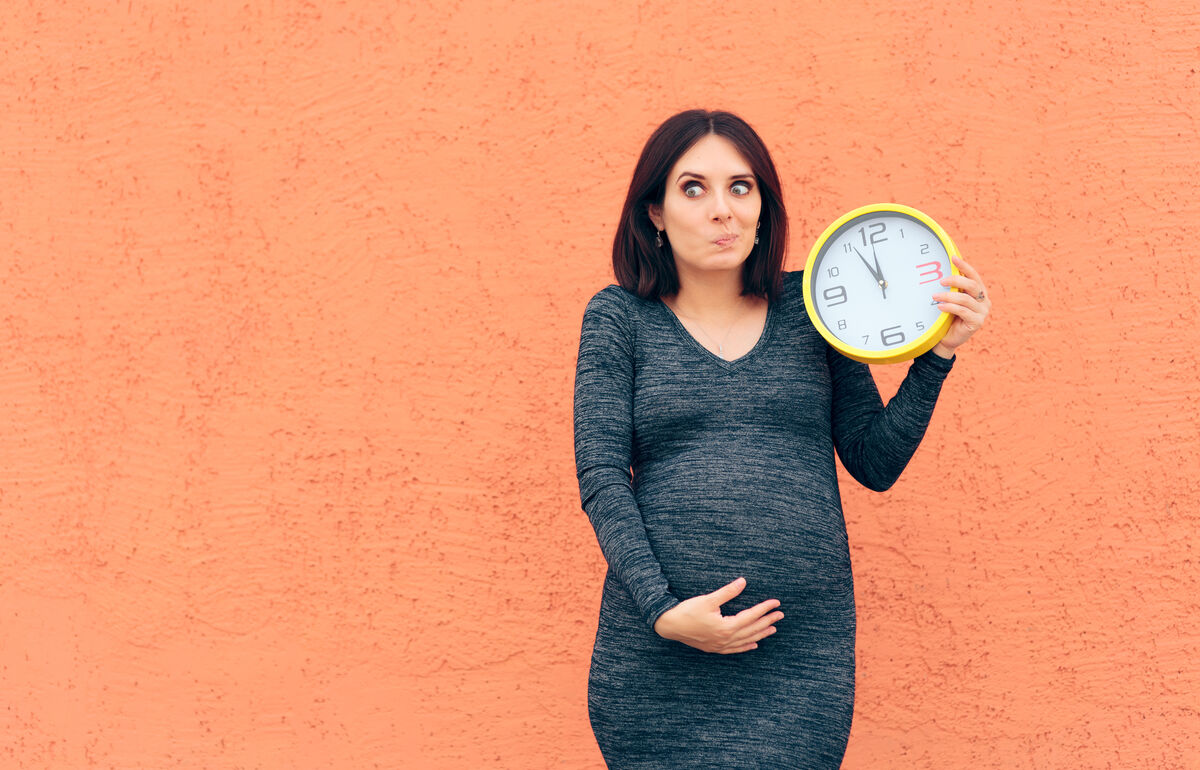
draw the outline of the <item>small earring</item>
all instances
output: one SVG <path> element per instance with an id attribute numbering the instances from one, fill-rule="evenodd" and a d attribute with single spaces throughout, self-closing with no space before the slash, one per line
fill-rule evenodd
<path id="1" fill-rule="evenodd" d="M 658 230 L 656 233 L 656 246 L 660 248 L 663 246 L 662 233 L 664 231 Z"/>
<path id="2" fill-rule="evenodd" d="M 761 227 L 761 222 L 760 222 L 756 224 L 756 233 L 754 241 L 755 244 L 759 244 L 759 236 L 758 232 L 760 225 Z"/>

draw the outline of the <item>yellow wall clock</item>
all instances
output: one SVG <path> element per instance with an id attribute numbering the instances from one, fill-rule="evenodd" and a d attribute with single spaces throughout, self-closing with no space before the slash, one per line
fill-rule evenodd
<path id="1" fill-rule="evenodd" d="M 803 275 L 804 304 L 817 331 L 836 349 L 848 357 L 871 365 L 907 361 L 933 348 L 948 331 L 954 316 L 938 309 L 932 294 L 959 290 L 939 283 L 945 276 L 959 273 L 950 256 L 959 254 L 949 235 L 929 216 L 913 208 L 892 202 L 859 207 L 841 216 L 827 227 L 810 251 Z"/>

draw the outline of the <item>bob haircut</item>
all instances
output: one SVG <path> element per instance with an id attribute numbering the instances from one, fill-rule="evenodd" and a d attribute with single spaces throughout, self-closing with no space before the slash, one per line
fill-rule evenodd
<path id="1" fill-rule="evenodd" d="M 775 301 L 782 291 L 782 267 L 786 251 L 788 222 L 777 173 L 766 146 L 756 132 L 741 118 L 728 112 L 695 109 L 678 113 L 661 124 L 647 140 L 633 174 L 613 243 L 613 267 L 619 286 L 645 299 L 654 299 L 679 292 L 679 280 L 670 244 L 655 246 L 657 230 L 649 217 L 649 204 L 662 204 L 666 190 L 666 178 L 679 157 L 705 136 L 713 133 L 730 141 L 749 165 L 759 187 L 762 203 L 758 244 L 753 247 L 743 266 L 743 294 L 754 294 Z"/>

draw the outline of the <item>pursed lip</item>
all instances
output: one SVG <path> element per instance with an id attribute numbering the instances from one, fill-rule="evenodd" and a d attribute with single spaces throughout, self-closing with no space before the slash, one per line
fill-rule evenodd
<path id="1" fill-rule="evenodd" d="M 721 247 L 729 246 L 737 240 L 738 236 L 735 234 L 725 234 L 713 240 L 713 243 Z"/>

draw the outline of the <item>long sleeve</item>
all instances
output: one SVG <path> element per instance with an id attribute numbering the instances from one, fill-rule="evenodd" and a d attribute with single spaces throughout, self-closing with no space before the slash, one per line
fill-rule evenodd
<path id="1" fill-rule="evenodd" d="M 616 286 L 598 292 L 588 303 L 583 318 L 574 392 L 574 440 L 576 465 L 582 505 L 594 529 L 602 551 L 609 566 L 633 598 L 641 614 L 652 629 L 659 616 L 681 601 L 671 593 L 659 562 L 652 550 L 631 483 L 634 366 L 633 333 Z"/>
<path id="2" fill-rule="evenodd" d="M 915 452 L 926 431 L 943 382 L 957 357 L 945 360 L 930 350 L 914 359 L 898 391 L 885 408 L 867 365 L 850 359 L 829 347 L 827 355 L 833 386 L 832 429 L 836 450 L 848 472 L 863 485 L 875 491 L 884 491 L 894 484 Z"/>

